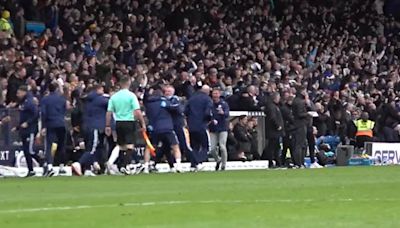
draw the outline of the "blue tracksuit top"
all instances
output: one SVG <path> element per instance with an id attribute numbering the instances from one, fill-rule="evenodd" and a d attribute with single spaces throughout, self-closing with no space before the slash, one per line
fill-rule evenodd
<path id="1" fill-rule="evenodd" d="M 32 94 L 28 93 L 27 95 L 19 106 L 20 112 L 19 126 L 24 123 L 26 122 L 29 126 L 26 128 L 19 128 L 21 134 L 29 134 L 33 133 L 36 134 L 38 130 L 39 111 L 38 106 L 34 101 Z"/>
<path id="2" fill-rule="evenodd" d="M 212 118 L 212 106 L 213 106 L 211 98 L 206 94 L 200 91 L 194 94 L 189 100 L 185 108 L 185 113 L 187 117 L 187 120 L 189 131 L 194 132 L 198 132 L 206 130 L 209 122 Z"/>
<path id="3" fill-rule="evenodd" d="M 171 132 L 174 130 L 172 117 L 169 109 L 171 109 L 172 108 L 170 102 L 164 97 L 156 95 L 152 95 L 152 96 L 147 97 L 144 104 L 145 106 L 145 110 L 147 118 L 148 118 L 150 127 L 154 133 L 160 133 Z"/>
<path id="4" fill-rule="evenodd" d="M 52 128 L 65 127 L 66 105 L 66 100 L 62 95 L 57 92 L 53 92 L 41 99 L 41 112 L 42 124 L 43 128 Z"/>
<path id="5" fill-rule="evenodd" d="M 109 98 L 107 95 L 105 95 L 99 94 L 95 92 L 90 92 L 84 99 L 85 102 L 83 114 L 84 126 L 89 129 L 105 129 L 106 120 L 106 116 Z"/>
<path id="6" fill-rule="evenodd" d="M 178 96 L 172 96 L 169 100 L 171 107 L 171 113 L 173 121 L 174 129 L 180 129 L 184 127 L 184 107 L 181 103 Z"/>
<path id="7" fill-rule="evenodd" d="M 211 132 L 219 132 L 228 131 L 228 124 L 229 110 L 230 112 L 228 104 L 223 100 L 221 99 L 220 101 L 216 103 L 214 101 L 212 110 L 213 116 L 213 120 L 217 120 L 218 121 L 217 125 L 214 125 L 212 122 L 209 126 L 210 133 Z M 218 109 L 220 108 L 223 110 L 224 114 L 219 114 Z"/>

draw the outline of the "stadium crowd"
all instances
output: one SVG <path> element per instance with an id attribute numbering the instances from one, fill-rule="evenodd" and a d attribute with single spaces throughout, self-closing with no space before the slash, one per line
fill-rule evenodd
<path id="1" fill-rule="evenodd" d="M 390 14 L 397 6 L 381 0 L 323 1 L 291 0 L 153 0 L 147 1 L 125 0 L 30 0 L 26 1 L 10 0 L 1 0 L 0 43 L 0 103 L 4 109 L 15 108 L 20 100 L 16 94 L 21 86 L 27 86 L 27 92 L 34 96 L 33 101 L 39 104 L 51 89 L 59 91 L 65 97 L 68 109 L 72 110 L 70 128 L 67 132 L 67 146 L 72 150 L 84 147 L 74 139 L 84 137 L 79 135 L 84 118 L 79 118 L 84 109 L 84 98 L 94 89 L 102 85 L 108 95 L 119 90 L 119 81 L 126 76 L 132 81 L 130 90 L 136 94 L 143 107 L 146 92 L 160 85 L 172 85 L 181 102 L 187 102 L 206 85 L 219 92 L 228 109 L 224 111 L 219 104 L 212 111 L 215 115 L 232 111 L 263 111 L 266 115 L 266 135 L 268 143 L 261 157 L 257 152 L 256 118 L 242 116 L 223 127 L 224 135 L 214 128 L 214 149 L 218 140 L 220 149 L 228 151 L 221 156 L 234 160 L 266 159 L 271 161 L 270 166 L 285 166 L 287 147 L 291 152 L 295 167 L 303 167 L 307 145 L 312 164 L 317 167 L 314 156 L 323 156 L 314 154 L 315 144 L 324 145 L 324 138 L 362 148 L 365 141 L 399 142 L 400 120 L 399 86 L 400 22 L 397 14 Z M 45 31 L 38 33 L 27 30 L 26 24 L 32 21 L 45 23 Z M 220 104 L 218 94 L 213 95 L 211 103 Z M 215 158 L 219 160 L 219 155 L 213 152 Z M 58 88 L 52 88 L 55 82 Z"/>

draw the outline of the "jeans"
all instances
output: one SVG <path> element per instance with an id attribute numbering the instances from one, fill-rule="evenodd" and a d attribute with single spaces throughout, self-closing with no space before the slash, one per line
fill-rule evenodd
<path id="1" fill-rule="evenodd" d="M 221 162 L 221 167 L 225 167 L 226 166 L 227 158 L 227 150 L 226 146 L 228 134 L 227 130 L 222 132 L 212 132 L 210 133 L 211 149 L 211 153 L 214 158 L 217 162 Z M 221 154 L 221 157 L 219 157 L 219 154 L 217 150 L 217 146 L 219 146 L 219 150 Z"/>

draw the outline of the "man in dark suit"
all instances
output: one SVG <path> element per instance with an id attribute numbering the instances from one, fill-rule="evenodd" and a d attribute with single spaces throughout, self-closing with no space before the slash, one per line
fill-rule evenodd
<path id="1" fill-rule="evenodd" d="M 280 140 L 284 135 L 284 123 L 281 111 L 279 106 L 280 100 L 280 95 L 277 91 L 271 94 L 271 100 L 267 103 L 265 112 L 266 116 L 266 137 L 268 141 L 267 146 L 263 154 L 263 159 L 269 159 L 269 168 L 273 168 L 281 166 L 280 151 Z"/>
<path id="2" fill-rule="evenodd" d="M 293 131 L 294 146 L 293 157 L 295 166 L 299 168 L 304 167 L 304 161 L 305 153 L 307 145 L 307 140 L 306 135 L 307 131 L 306 126 L 307 128 L 307 122 L 309 115 L 306 108 L 306 100 L 308 97 L 307 90 L 303 87 L 297 89 L 297 93 L 292 105 L 292 110 L 294 118 L 294 133 Z"/>

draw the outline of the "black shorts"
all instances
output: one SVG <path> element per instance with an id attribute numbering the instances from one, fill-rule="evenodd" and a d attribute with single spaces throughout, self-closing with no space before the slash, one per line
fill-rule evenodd
<path id="1" fill-rule="evenodd" d="M 116 124 L 117 144 L 117 145 L 122 146 L 129 145 L 133 145 L 136 141 L 136 135 L 137 137 L 136 128 L 136 121 L 117 121 Z"/>
<path id="2" fill-rule="evenodd" d="M 153 133 L 152 135 L 153 145 L 159 147 L 160 145 L 158 144 L 162 143 L 163 147 L 167 146 L 172 147 L 170 146 L 178 145 L 178 140 L 176 135 L 174 131 L 170 132 L 160 133 Z"/>

